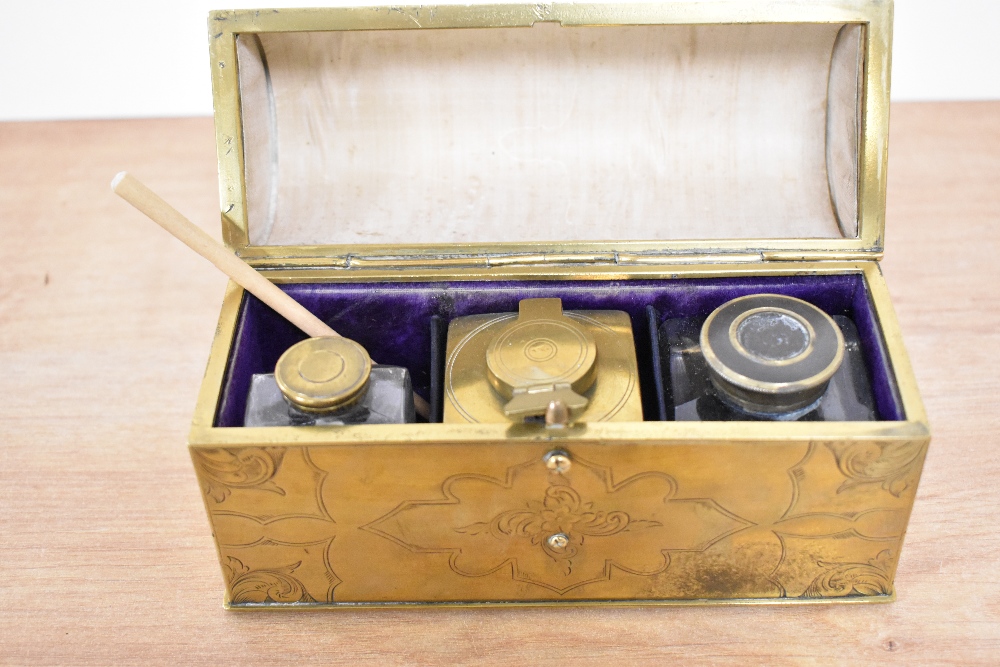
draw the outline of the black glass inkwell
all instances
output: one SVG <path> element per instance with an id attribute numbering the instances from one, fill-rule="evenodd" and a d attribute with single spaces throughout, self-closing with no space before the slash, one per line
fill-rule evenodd
<path id="1" fill-rule="evenodd" d="M 757 294 L 736 298 L 721 305 L 706 318 L 679 318 L 666 320 L 660 329 L 660 345 L 669 387 L 667 411 L 677 421 L 869 421 L 877 419 L 874 400 L 862 353 L 859 334 L 851 319 L 841 316 L 831 316 L 811 304 L 796 298 L 773 294 Z"/>

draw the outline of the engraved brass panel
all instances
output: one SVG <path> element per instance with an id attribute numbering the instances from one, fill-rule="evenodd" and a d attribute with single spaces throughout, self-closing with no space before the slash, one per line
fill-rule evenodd
<path id="1" fill-rule="evenodd" d="M 870 440 L 761 443 L 606 445 L 570 440 L 559 445 L 572 464 L 559 470 L 546 461 L 552 445 L 540 442 L 405 445 L 191 448 L 218 545 L 232 607 L 285 606 L 310 608 L 341 604 L 500 602 L 726 600 L 754 598 L 778 601 L 856 598 L 884 599 L 892 593 L 891 585 L 927 441 Z"/>

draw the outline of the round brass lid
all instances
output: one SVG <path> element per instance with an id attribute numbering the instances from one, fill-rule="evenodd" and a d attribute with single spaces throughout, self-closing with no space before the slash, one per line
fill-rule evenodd
<path id="1" fill-rule="evenodd" d="M 704 323 L 701 332 L 701 346 L 712 380 L 722 399 L 750 413 L 774 414 L 811 408 L 822 396 L 829 381 L 841 364 L 844 356 L 844 340 L 840 329 L 830 316 L 811 304 L 795 298 L 771 294 L 757 294 L 734 299 L 717 308 Z"/>
<path id="2" fill-rule="evenodd" d="M 285 351 L 276 364 L 275 379 L 282 393 L 291 403 L 305 411 L 323 411 L 347 407 L 363 396 L 369 379 L 372 362 L 364 347 L 352 340 L 341 337 L 318 337 L 304 340 Z"/>
<path id="3" fill-rule="evenodd" d="M 500 394 L 510 399 L 516 390 L 547 385 L 568 385 L 577 393 L 585 392 L 593 383 L 595 378 L 597 348 L 593 335 L 562 312 L 561 300 L 557 298 L 525 299 L 520 302 L 518 318 L 499 331 L 488 346 L 486 357 L 489 380 Z"/>

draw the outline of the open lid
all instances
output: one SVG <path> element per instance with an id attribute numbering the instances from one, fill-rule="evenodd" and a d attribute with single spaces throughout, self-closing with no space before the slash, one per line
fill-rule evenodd
<path id="1" fill-rule="evenodd" d="M 658 257 L 694 256 L 835 259 L 880 255 L 884 224 L 891 2 L 879 0 L 692 0 L 657 4 L 439 6 L 215 12 L 210 18 L 216 120 L 225 241 L 258 266 L 359 266 L 408 260 L 408 264 L 516 262 L 518 255 L 656 263 Z"/>

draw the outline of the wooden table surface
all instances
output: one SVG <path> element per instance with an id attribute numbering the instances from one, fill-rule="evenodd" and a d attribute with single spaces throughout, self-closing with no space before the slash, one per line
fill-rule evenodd
<path id="1" fill-rule="evenodd" d="M 933 438 L 896 579 L 898 599 L 894 604 L 683 608 L 553 608 L 295 613 L 233 613 L 221 607 L 222 578 L 185 442 L 226 279 L 109 193 L 109 180 L 121 168 L 133 171 L 210 232 L 219 237 L 217 181 L 212 120 L 192 119 L 0 124 L 0 545 L 0 662 L 14 664 L 80 664 L 298 662 L 482 663 L 575 665 L 681 659 L 686 663 L 764 660 L 770 663 L 1000 663 L 1000 542 L 996 520 L 1000 471 L 1000 112 L 1000 103 L 901 104 L 893 106 L 885 272 L 931 422 Z"/>

